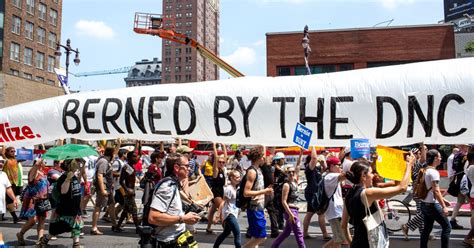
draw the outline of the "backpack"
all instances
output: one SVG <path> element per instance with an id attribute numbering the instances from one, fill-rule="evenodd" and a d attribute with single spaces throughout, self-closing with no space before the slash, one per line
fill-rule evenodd
<path id="1" fill-rule="evenodd" d="M 150 187 L 154 186 L 151 184 L 147 185 L 150 186 L 144 190 L 148 192 L 144 194 L 142 201 L 143 199 L 143 208 L 142 221 L 141 225 L 144 226 L 150 226 L 154 228 L 156 227 L 156 226 L 149 223 L 148 220 L 149 215 L 151 208 L 152 199 L 156 192 L 163 183 L 174 179 L 170 177 L 165 177 L 156 184 L 153 189 L 149 188 Z M 173 201 L 176 194 L 173 194 L 173 196 L 170 202 L 172 202 Z"/>
<path id="2" fill-rule="evenodd" d="M 428 168 L 421 168 L 418 173 L 413 190 L 413 195 L 422 200 L 424 200 L 431 189 L 431 186 L 428 190 L 425 183 L 425 175 L 427 171 Z"/>
<path id="3" fill-rule="evenodd" d="M 472 186 L 471 182 L 467 176 L 468 175 L 464 175 L 461 181 L 460 188 L 460 193 L 464 195 L 469 197 Z"/>
<path id="4" fill-rule="evenodd" d="M 453 168 L 456 173 L 464 172 L 464 168 L 465 156 L 463 153 L 460 152 L 456 154 L 453 159 L 453 163 L 452 170 Z"/>
<path id="5" fill-rule="evenodd" d="M 274 196 L 273 201 L 275 208 L 279 211 L 283 212 L 285 211 L 281 200 L 282 200 L 282 192 L 283 186 L 285 183 L 289 183 L 289 181 L 287 177 L 280 177 L 274 184 Z M 290 186 L 289 196 L 292 192 L 290 191 L 292 190 Z"/>
<path id="6" fill-rule="evenodd" d="M 252 190 L 254 188 L 256 181 L 257 183 L 258 175 L 257 171 L 252 165 L 247 171 L 247 172 L 241 181 L 238 188 L 237 187 L 237 191 L 236 196 L 237 194 L 236 201 L 236 207 L 239 208 L 244 211 L 245 210 L 248 208 L 251 200 L 251 197 L 245 197 L 244 195 L 244 191 L 247 179 L 247 174 L 250 169 L 251 169 L 255 170 L 256 174 L 256 177 L 254 182 L 252 186 Z"/>
<path id="7" fill-rule="evenodd" d="M 315 192 L 313 192 L 313 198 L 311 204 L 312 207 L 318 215 L 321 215 L 325 213 L 329 206 L 329 203 L 331 199 L 333 199 L 335 193 L 338 187 L 336 187 L 333 193 L 329 198 L 327 195 L 325 189 L 325 181 L 323 176 L 322 178 L 318 183 Z"/>

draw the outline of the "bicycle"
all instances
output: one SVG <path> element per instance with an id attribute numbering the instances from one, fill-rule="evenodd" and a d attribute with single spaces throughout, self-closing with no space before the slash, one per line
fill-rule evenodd
<path id="1" fill-rule="evenodd" d="M 409 207 L 407 203 L 403 201 L 395 199 L 383 199 L 384 203 L 381 207 L 383 211 L 384 215 L 384 219 L 386 226 L 389 231 L 394 232 L 401 231 L 403 225 L 408 223 L 411 219 L 411 215 Z M 379 205 L 381 204 L 379 201 Z"/>

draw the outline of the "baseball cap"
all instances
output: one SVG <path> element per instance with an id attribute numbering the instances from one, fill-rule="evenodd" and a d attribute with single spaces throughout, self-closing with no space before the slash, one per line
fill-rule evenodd
<path id="1" fill-rule="evenodd" d="M 329 166 L 327 167 L 340 164 L 342 163 L 340 161 L 339 158 L 332 156 L 334 157 L 331 157 L 327 158 L 326 163 Z"/>
<path id="2" fill-rule="evenodd" d="M 281 152 L 277 152 L 273 158 L 273 160 L 284 159 L 285 157 L 285 155 Z"/>
<path id="3" fill-rule="evenodd" d="M 185 145 L 181 145 L 177 147 L 176 152 L 179 153 L 183 154 L 184 153 L 189 153 L 193 151 L 194 150 L 193 148 L 189 148 L 189 147 Z"/>

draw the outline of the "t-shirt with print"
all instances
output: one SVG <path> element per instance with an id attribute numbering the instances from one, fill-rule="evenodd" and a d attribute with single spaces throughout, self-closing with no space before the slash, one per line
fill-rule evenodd
<path id="1" fill-rule="evenodd" d="M 432 186 L 432 182 L 437 181 L 438 183 L 440 179 L 440 175 L 439 173 L 436 169 L 430 168 L 428 168 L 425 173 L 425 184 L 427 189 L 429 189 L 428 193 L 425 199 L 423 200 L 422 201 L 426 203 L 435 203 L 436 201 L 436 199 L 434 197 Z"/>
<path id="2" fill-rule="evenodd" d="M 81 186 L 78 178 L 75 176 L 70 179 L 70 185 L 67 194 L 60 194 L 59 199 L 59 204 L 57 205 L 56 212 L 58 215 L 65 216 L 76 216 L 81 215 L 80 202 L 81 204 Z M 61 188 L 67 177 L 67 174 L 63 174 L 57 181 L 57 185 L 58 189 L 57 190 L 61 191 Z"/>
<path id="3" fill-rule="evenodd" d="M 254 186 L 252 189 L 252 191 L 256 191 L 263 190 L 264 188 L 264 178 L 260 168 L 253 167 L 256 169 L 257 174 L 256 178 L 256 182 L 254 182 Z M 265 196 L 264 194 L 260 194 L 251 198 L 250 205 L 250 206 L 254 208 L 262 209 L 264 208 Z M 250 168 L 246 171 L 250 171 L 251 170 Z"/>
<path id="4" fill-rule="evenodd" d="M 178 190 L 178 182 L 172 180 L 168 180 L 163 182 L 157 190 L 156 190 L 152 200 L 151 207 L 152 208 L 162 213 L 166 213 L 173 216 L 181 216 L 185 214 L 182 208 L 182 202 Z M 177 223 L 175 224 L 163 227 L 157 227 L 155 232 L 157 240 L 161 242 L 168 242 L 176 239 L 179 235 L 185 231 L 185 223 Z"/>
<path id="5" fill-rule="evenodd" d="M 239 213 L 240 209 L 236 207 L 236 189 L 231 185 L 227 185 L 224 189 L 224 197 L 225 201 L 223 209 L 223 218 L 226 219 L 229 215 L 233 215 L 234 217 L 238 218 Z"/>
<path id="6" fill-rule="evenodd" d="M 121 173 L 121 169 L 122 169 L 124 165 L 124 161 L 123 161 L 120 159 L 116 159 L 112 164 L 112 168 L 114 173 L 118 173 L 120 175 Z M 121 187 L 120 182 L 119 184 L 120 176 L 117 176 L 119 177 L 114 177 L 114 190 L 119 190 Z"/>
<path id="7" fill-rule="evenodd" d="M 339 184 L 338 178 L 339 180 L 340 173 L 328 173 L 324 178 L 325 193 L 330 199 L 332 195 L 334 197 L 330 200 L 328 208 L 325 214 L 327 220 L 329 220 L 342 217 L 343 207 L 344 202 L 343 201 L 340 183 Z"/>
<path id="8" fill-rule="evenodd" d="M 105 186 L 105 188 L 110 194 L 112 191 L 114 182 L 112 165 L 111 167 L 109 160 L 104 157 L 102 157 L 97 160 L 96 165 L 97 174 L 102 174 Z"/>
<path id="9" fill-rule="evenodd" d="M 2 171 L 0 171 L 0 214 L 2 214 L 6 213 L 6 197 L 10 197 L 8 196 L 6 196 L 6 189 L 12 186 L 8 178 L 6 173 Z"/>

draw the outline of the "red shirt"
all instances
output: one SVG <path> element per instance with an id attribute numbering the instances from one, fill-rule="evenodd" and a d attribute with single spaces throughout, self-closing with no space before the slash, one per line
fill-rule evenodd
<path id="1" fill-rule="evenodd" d="M 162 172 L 160 168 L 154 164 L 151 164 L 148 169 L 148 172 L 155 173 L 154 182 L 155 184 L 159 182 L 162 179 L 163 175 L 162 177 Z"/>

